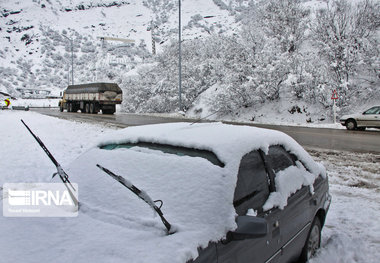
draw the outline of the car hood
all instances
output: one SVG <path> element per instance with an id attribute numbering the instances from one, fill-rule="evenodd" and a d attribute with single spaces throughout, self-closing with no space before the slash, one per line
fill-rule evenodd
<path id="1" fill-rule="evenodd" d="M 85 224 L 85 228 L 94 228 L 101 237 L 97 242 L 102 245 L 102 250 L 113 250 L 118 247 L 129 262 L 185 262 L 191 258 L 197 257 L 197 248 L 207 246 L 210 240 L 216 241 L 221 239 L 227 231 L 235 229 L 235 211 L 232 203 L 237 171 L 233 171 L 217 166 L 202 158 L 172 155 L 156 151 L 150 151 L 142 152 L 131 149 L 124 149 L 106 150 L 94 148 L 82 156 L 73 163 L 68 171 L 72 182 L 77 183 L 79 188 L 79 200 L 80 204 L 79 217 Z M 171 223 L 176 231 L 173 235 L 166 236 L 165 228 L 159 218 L 153 216 L 153 211 L 148 205 L 127 189 L 98 168 L 95 164 L 99 164 L 124 177 L 137 187 L 147 192 L 153 200 L 159 199 L 163 201 L 162 211 L 167 220 Z M 114 261 L 115 257 L 106 252 L 107 258 L 101 261 Z"/>
<path id="2" fill-rule="evenodd" d="M 343 115 L 340 119 L 342 120 L 346 120 L 350 118 L 355 119 L 359 118 L 363 116 L 362 114 L 349 114 L 347 115 Z"/>

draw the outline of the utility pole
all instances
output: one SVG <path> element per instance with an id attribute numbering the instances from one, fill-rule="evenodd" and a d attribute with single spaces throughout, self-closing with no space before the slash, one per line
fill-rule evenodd
<path id="1" fill-rule="evenodd" d="M 73 63 L 74 65 L 73 60 L 73 40 L 70 38 L 64 35 L 61 35 L 70 41 L 71 47 L 71 71 L 72 85 L 74 85 L 74 68 Z"/>
<path id="2" fill-rule="evenodd" d="M 70 66 L 68 66 L 68 70 L 67 75 L 68 85 L 70 85 L 70 76 L 69 72 L 70 70 Z"/>
<path id="3" fill-rule="evenodd" d="M 151 30 L 151 34 L 152 46 L 152 54 L 155 55 L 156 55 L 155 41 L 154 34 L 154 25 L 152 20 L 151 23 L 151 28 L 150 26 Z"/>
<path id="4" fill-rule="evenodd" d="M 181 93 L 182 91 L 182 66 L 181 49 L 181 0 L 178 0 L 179 6 L 179 67 L 178 65 L 179 71 L 179 92 L 179 111 L 183 110 L 182 109 Z"/>

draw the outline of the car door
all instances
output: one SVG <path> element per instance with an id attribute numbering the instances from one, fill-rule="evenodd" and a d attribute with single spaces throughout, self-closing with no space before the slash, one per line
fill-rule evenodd
<path id="1" fill-rule="evenodd" d="M 305 243 L 313 217 L 313 212 L 316 208 L 315 203 L 308 187 L 304 186 L 287 199 L 287 204 L 283 209 L 275 208 L 267 212 L 272 216 L 271 224 L 278 226 L 279 243 L 281 247 L 281 262 L 289 262 L 297 260 Z M 279 172 L 284 170 L 292 166 L 296 166 L 296 157 L 290 154 L 281 146 L 276 145 L 269 148 L 268 155 L 265 156 L 266 162 L 270 169 L 274 173 L 275 179 L 275 183 Z"/>
<path id="2" fill-rule="evenodd" d="M 262 207 L 269 195 L 269 178 L 263 160 L 263 154 L 258 151 L 253 151 L 242 158 L 239 170 L 237 183 L 234 196 L 234 204 L 236 212 L 239 216 L 247 215 L 249 209 L 256 211 L 258 217 L 263 217 L 264 213 Z M 278 262 L 278 255 L 275 254 L 280 249 L 277 239 L 280 236 L 275 234 L 276 226 L 272 225 L 268 225 L 268 233 L 265 237 L 261 237 L 236 241 L 222 241 L 217 244 L 218 263 L 222 263 L 271 262 Z M 267 215 L 267 220 L 271 220 L 271 215 Z"/>
<path id="3" fill-rule="evenodd" d="M 380 107 L 373 107 L 364 112 L 362 116 L 358 122 L 358 126 L 375 127 L 380 127 Z"/>

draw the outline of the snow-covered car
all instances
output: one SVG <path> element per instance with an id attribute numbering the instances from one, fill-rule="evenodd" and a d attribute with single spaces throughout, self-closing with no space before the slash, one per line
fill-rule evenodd
<path id="1" fill-rule="evenodd" d="M 195 124 L 183 123 L 166 124 L 132 127 L 117 131 L 101 140 L 98 145 L 79 157 L 67 171 L 72 181 L 79 185 L 79 218 L 85 225 L 75 238 L 81 252 L 84 246 L 90 251 L 81 257 L 84 261 L 90 258 L 111 262 L 287 262 L 301 258 L 305 262 L 320 246 L 321 232 L 331 200 L 325 168 L 320 164 L 315 162 L 301 146 L 284 133 L 260 128 L 212 123 Z M 158 205 L 160 217 L 153 217 L 150 207 L 127 188 L 134 188 L 152 207 Z M 99 169 L 100 165 L 114 173 L 118 182 Z M 91 237 L 94 243 L 82 244 L 80 235 Z M 70 256 L 71 248 L 67 247 L 66 258 Z M 162 216 L 169 225 L 163 223 Z M 77 263 L 79 258 L 73 258 Z"/>
<path id="2" fill-rule="evenodd" d="M 360 130 L 364 130 L 367 128 L 380 128 L 380 106 L 375 106 L 361 113 L 357 114 L 345 115 L 340 118 L 340 122 L 344 127 L 345 125 L 348 130 L 353 130 L 357 129 Z"/>

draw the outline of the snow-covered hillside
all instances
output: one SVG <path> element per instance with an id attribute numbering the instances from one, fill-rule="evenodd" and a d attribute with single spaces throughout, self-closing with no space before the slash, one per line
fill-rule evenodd
<path id="1" fill-rule="evenodd" d="M 191 116 L 205 116 L 214 112 L 218 118 L 259 119 L 268 112 L 265 108 L 273 104 L 274 114 L 305 108 L 301 122 L 332 121 L 332 90 L 338 90 L 338 115 L 360 110 L 365 106 L 378 105 L 380 100 L 380 74 L 379 23 L 380 5 L 378 1 L 368 0 L 281 0 L 182 0 L 182 104 L 180 110 L 178 88 L 178 0 L 41 0 L 7 1 L 0 0 L 0 90 L 16 97 L 28 96 L 37 97 L 36 91 L 59 94 L 71 81 L 71 47 L 69 38 L 73 40 L 74 83 L 85 83 L 97 81 L 117 82 L 125 93 L 122 110 L 130 112 L 171 112 L 182 110 Z M 104 40 L 100 37 L 131 39 L 134 43 Z"/>
<path id="2" fill-rule="evenodd" d="M 65 88 L 71 77 L 68 73 L 71 68 L 71 49 L 69 40 L 63 36 L 73 39 L 74 47 L 74 79 L 76 83 L 90 82 L 100 80 L 115 81 L 121 83 L 124 74 L 142 63 L 152 59 L 152 29 L 156 49 L 158 53 L 166 43 L 177 38 L 178 30 L 178 2 L 170 0 L 159 1 L 149 0 L 144 1 L 134 0 L 127 1 L 117 0 L 74 1 L 68 0 L 27 0 L 23 1 L 1 1 L 0 18 L 0 91 L 7 92 L 13 95 L 21 95 L 20 89 L 41 89 L 48 90 Z M 191 39 L 214 33 L 231 32 L 238 28 L 232 8 L 233 0 L 228 7 L 223 1 L 203 0 L 185 0 L 182 4 L 183 39 Z M 103 41 L 98 37 L 111 37 L 135 40 L 134 44 L 128 44 L 116 41 Z M 245 1 L 235 1 L 234 8 L 243 5 Z M 116 67 L 118 75 L 110 71 Z"/>

